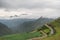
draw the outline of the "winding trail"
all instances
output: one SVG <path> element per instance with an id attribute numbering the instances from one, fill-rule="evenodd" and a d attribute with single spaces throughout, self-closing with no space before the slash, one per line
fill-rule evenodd
<path id="1" fill-rule="evenodd" d="M 50 24 L 45 24 L 46 27 L 50 29 L 50 31 L 49 35 L 51 35 L 55 34 L 55 30 L 50 26 L 48 25 Z"/>
<path id="2" fill-rule="evenodd" d="M 38 32 L 40 32 L 44 35 L 42 37 L 38 37 L 30 39 L 27 40 L 43 40 L 41 39 L 45 38 L 49 36 L 43 31 L 41 30 Z M 50 31 L 49 35 L 51 36 L 51 35 L 55 34 L 55 31 L 49 24 L 45 24 L 45 25 Z"/>

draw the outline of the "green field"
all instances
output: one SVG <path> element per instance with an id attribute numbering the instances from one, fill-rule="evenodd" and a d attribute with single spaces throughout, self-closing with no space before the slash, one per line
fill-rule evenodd
<path id="1" fill-rule="evenodd" d="M 25 40 L 31 38 L 38 37 L 42 36 L 40 34 L 40 32 L 36 32 L 32 33 L 24 33 L 18 34 L 8 35 L 0 37 L 0 40 Z"/>

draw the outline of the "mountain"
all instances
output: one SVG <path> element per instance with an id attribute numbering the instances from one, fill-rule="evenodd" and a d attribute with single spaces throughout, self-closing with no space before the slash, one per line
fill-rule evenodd
<path id="1" fill-rule="evenodd" d="M 40 18 L 37 19 L 37 20 L 25 22 L 22 24 L 20 24 L 22 25 L 18 27 L 18 30 L 21 32 L 29 32 L 38 28 L 41 27 L 46 23 L 48 23 L 52 21 L 53 20 L 55 19 L 47 18 L 40 17 Z"/>
<path id="2" fill-rule="evenodd" d="M 10 34 L 13 32 L 4 24 L 3 25 L 0 21 L 0 36 Z"/>
<path id="3" fill-rule="evenodd" d="M 15 19 L 0 19 L 0 22 L 6 25 L 7 25 L 8 29 L 9 28 L 14 32 L 15 32 L 19 29 L 17 27 L 21 25 L 23 23 L 28 21 L 32 21 L 36 19 L 25 19 L 21 18 L 17 18 Z M 20 29 L 21 29 L 21 28 L 20 27 Z"/>
<path id="4" fill-rule="evenodd" d="M 0 40 L 27 40 L 27 39 L 31 39 L 32 40 L 32 38 L 35 38 L 35 40 L 60 40 L 60 18 L 59 18 L 49 23 L 51 26 L 54 27 L 55 30 L 56 30 L 56 33 L 54 35 L 46 37 L 42 39 L 40 39 L 41 35 L 40 32 L 34 32 L 34 33 L 29 32 L 29 33 L 22 33 L 22 34 L 13 34 L 13 35 L 6 35 L 6 36 L 0 37 Z M 27 22 L 27 24 L 31 22 Z M 24 23 L 25 26 L 26 22 Z M 47 29 L 47 28 L 46 28 Z M 46 30 L 45 30 L 46 31 Z M 47 30 L 48 31 L 48 30 Z M 49 30 L 50 31 L 50 30 Z M 43 34 L 42 35 L 43 35 Z"/>
<path id="5" fill-rule="evenodd" d="M 25 19 L 21 18 L 11 19 L 0 19 L 0 22 L 6 25 L 7 25 L 8 29 L 9 27 L 13 32 L 14 33 L 18 33 L 25 32 L 29 32 L 33 30 L 37 27 L 39 26 L 40 28 L 40 26 L 45 24 L 45 23 L 50 21 L 54 19 L 41 17 L 37 19 Z"/>

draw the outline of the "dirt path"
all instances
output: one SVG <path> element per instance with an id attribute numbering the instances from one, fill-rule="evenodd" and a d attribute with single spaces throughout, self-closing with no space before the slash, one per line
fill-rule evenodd
<path id="1" fill-rule="evenodd" d="M 42 40 L 42 39 L 47 37 L 48 36 L 44 31 L 40 30 L 40 32 L 44 35 L 41 37 L 35 37 L 37 38 L 27 39 L 30 40 Z M 50 29 L 50 31 L 49 35 L 53 35 L 55 30 L 50 26 L 47 24 L 45 24 L 46 27 Z"/>
<path id="2" fill-rule="evenodd" d="M 51 35 L 55 34 L 55 30 L 50 26 L 47 24 L 45 24 L 46 27 L 50 29 L 50 31 L 49 35 Z"/>

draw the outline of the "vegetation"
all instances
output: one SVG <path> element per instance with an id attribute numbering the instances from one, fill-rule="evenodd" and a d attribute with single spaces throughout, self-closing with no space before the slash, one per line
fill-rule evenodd
<path id="1" fill-rule="evenodd" d="M 55 29 L 56 30 L 56 34 L 52 36 L 42 39 L 43 40 L 60 40 L 60 18 L 50 23 Z"/>
<path id="2" fill-rule="evenodd" d="M 0 40 L 25 40 L 30 38 L 39 37 L 41 36 L 40 32 L 35 32 L 33 33 L 24 33 L 18 34 L 8 35 L 0 37 Z"/>

